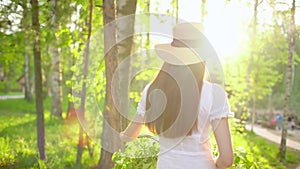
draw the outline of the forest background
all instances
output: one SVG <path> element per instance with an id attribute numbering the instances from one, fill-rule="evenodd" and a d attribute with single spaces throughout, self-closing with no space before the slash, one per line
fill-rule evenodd
<path id="1" fill-rule="evenodd" d="M 152 18 L 161 22 L 170 22 L 172 26 L 186 21 L 202 23 L 205 34 L 215 48 L 221 61 L 225 79 L 224 87 L 227 92 L 232 110 L 235 114 L 233 125 L 237 133 L 250 134 L 243 130 L 247 120 L 251 124 L 260 123 L 271 128 L 269 121 L 278 114 L 284 114 L 285 120 L 282 136 L 282 143 L 278 151 L 280 160 L 287 158 L 285 147 L 287 134 L 287 118 L 292 115 L 299 126 L 300 106 L 300 66 L 299 30 L 300 18 L 297 1 L 254 0 L 232 1 L 201 0 L 196 2 L 175 0 L 163 1 L 96 0 L 82 1 L 34 0 L 30 1 L 0 0 L 0 95 L 24 95 L 25 100 L 0 101 L 0 111 L 3 121 L 10 122 L 1 126 L 0 134 L 4 149 L 0 167 L 23 165 L 20 159 L 30 159 L 36 157 L 33 161 L 23 164 L 27 167 L 38 166 L 50 166 L 79 167 L 96 165 L 99 169 L 112 167 L 112 157 L 119 145 L 118 138 L 112 132 L 109 126 L 118 131 L 123 130 L 134 113 L 143 88 L 156 74 L 158 69 L 162 63 L 153 50 L 155 44 L 171 41 L 170 38 L 151 33 Z M 76 150 L 67 161 L 53 162 L 58 157 L 50 149 L 57 143 L 60 149 L 71 144 Z M 36 135 L 19 136 L 13 134 L 16 124 L 21 125 L 23 132 L 36 131 Z M 119 94 L 117 98 L 113 98 L 111 84 L 117 69 L 116 79 L 119 84 L 115 89 Z M 15 145 L 8 143 L 15 138 L 23 143 L 14 143 L 20 146 L 30 146 L 28 152 L 17 150 Z M 123 115 L 119 115 L 116 105 L 121 102 Z M 52 131 L 60 131 L 57 137 Z M 120 86 L 129 86 L 125 91 Z M 92 158 L 85 155 L 86 149 Z M 118 70 L 119 64 L 126 64 Z M 36 141 L 39 149 L 34 149 Z"/>

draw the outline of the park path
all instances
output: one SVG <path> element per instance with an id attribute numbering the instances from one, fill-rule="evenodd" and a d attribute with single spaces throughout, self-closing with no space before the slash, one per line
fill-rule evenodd
<path id="1" fill-rule="evenodd" d="M 13 99 L 25 98 L 24 97 L 24 95 L 16 95 L 10 96 L 6 95 L 8 96 L 0 96 L 0 100 Z"/>
<path id="2" fill-rule="evenodd" d="M 281 140 L 281 137 L 268 131 L 268 130 L 257 125 L 254 125 L 254 129 L 253 127 L 254 133 L 255 133 L 260 136 L 267 139 L 268 140 L 278 144 L 280 144 Z M 295 141 L 290 139 L 287 139 L 287 147 L 300 151 L 300 142 Z M 246 129 L 249 130 L 250 130 L 251 126 L 250 125 L 246 125 Z"/>

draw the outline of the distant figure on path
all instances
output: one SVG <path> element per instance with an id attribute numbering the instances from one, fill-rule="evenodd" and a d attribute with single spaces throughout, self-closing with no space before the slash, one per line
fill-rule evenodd
<path id="1" fill-rule="evenodd" d="M 283 116 L 280 112 L 278 115 L 277 113 L 276 122 L 278 131 L 279 130 L 283 129 L 282 128 L 283 118 Z"/>

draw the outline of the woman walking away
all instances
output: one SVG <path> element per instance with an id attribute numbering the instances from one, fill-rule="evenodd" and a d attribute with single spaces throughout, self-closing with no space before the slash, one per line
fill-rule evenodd
<path id="1" fill-rule="evenodd" d="M 121 132 L 120 136 L 122 141 L 129 141 L 135 139 L 139 135 L 142 125 L 146 125 L 151 132 L 158 135 L 160 146 L 160 151 L 158 155 L 157 169 L 216 169 L 227 168 L 231 166 L 233 162 L 233 153 L 228 118 L 232 113 L 229 108 L 227 96 L 224 89 L 218 84 L 209 82 L 204 80 L 206 63 L 204 59 L 215 53 L 208 41 L 201 32 L 200 23 L 183 23 L 176 25 L 173 29 L 173 40 L 171 44 L 160 44 L 155 46 L 156 53 L 164 62 L 156 78 L 144 88 L 141 99 L 137 108 L 137 113 L 134 118 L 125 131 Z M 218 156 L 214 159 L 211 152 L 210 133 L 212 129 L 218 146 Z"/>

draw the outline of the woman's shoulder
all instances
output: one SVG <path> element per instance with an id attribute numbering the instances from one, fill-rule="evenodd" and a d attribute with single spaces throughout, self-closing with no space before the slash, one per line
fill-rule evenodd
<path id="1" fill-rule="evenodd" d="M 224 89 L 221 84 L 214 83 L 207 81 L 203 81 L 203 87 L 202 87 L 205 91 L 205 89 L 208 90 L 224 90 Z"/>
<path id="2" fill-rule="evenodd" d="M 212 84 L 211 82 L 207 81 L 203 81 L 203 85 L 202 88 L 207 89 L 207 88 L 211 88 Z"/>

